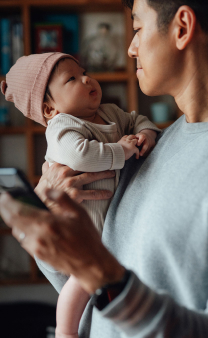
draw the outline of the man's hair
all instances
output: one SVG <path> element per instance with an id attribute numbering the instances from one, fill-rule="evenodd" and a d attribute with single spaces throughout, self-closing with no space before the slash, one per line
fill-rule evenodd
<path id="1" fill-rule="evenodd" d="M 169 25 L 176 13 L 180 6 L 185 5 L 186 5 L 193 9 L 196 15 L 196 17 L 204 32 L 208 33 L 208 1 L 206 0 L 146 0 L 147 4 L 155 10 L 158 14 L 158 28 L 163 31 L 167 31 Z M 131 9 L 133 8 L 134 0 L 122 0 L 122 2 L 125 6 L 130 8 Z"/>

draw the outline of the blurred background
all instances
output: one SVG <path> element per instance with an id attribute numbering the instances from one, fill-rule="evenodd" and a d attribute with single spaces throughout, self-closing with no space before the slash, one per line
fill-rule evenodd
<path id="1" fill-rule="evenodd" d="M 140 91 L 136 77 L 136 62 L 127 57 L 127 49 L 133 36 L 131 16 L 130 11 L 123 8 L 120 0 L 0 0 L 0 80 L 4 80 L 6 74 L 19 57 L 33 53 L 39 53 L 57 51 L 69 53 L 78 58 L 88 72 L 100 82 L 103 92 L 103 103 L 114 103 L 128 112 L 135 110 L 142 114 L 147 116 L 161 128 L 165 128 L 172 124 L 180 115 L 173 99 L 168 96 L 149 98 Z M 9 229 L 0 220 L 0 315 L 1 325 L 6 331 L 4 336 L 8 338 L 18 336 L 22 338 L 45 337 L 50 338 L 54 337 L 55 317 L 55 309 L 57 298 L 57 293 L 37 268 L 35 263 L 12 237 Z M 35 187 L 39 180 L 46 150 L 45 128 L 25 118 L 12 104 L 5 101 L 4 96 L 0 93 L 0 167 L 18 167 L 25 172 L 31 183 Z"/>

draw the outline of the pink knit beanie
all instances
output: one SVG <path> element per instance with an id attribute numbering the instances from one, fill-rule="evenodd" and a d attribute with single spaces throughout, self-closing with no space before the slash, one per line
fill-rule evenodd
<path id="1" fill-rule="evenodd" d="M 13 102 L 18 109 L 27 117 L 47 127 L 47 124 L 43 115 L 43 101 L 45 92 L 49 79 L 51 73 L 55 65 L 60 59 L 65 58 L 70 58 L 78 62 L 78 61 L 68 54 L 61 53 L 55 52 L 57 53 L 53 53 L 33 54 L 28 56 L 24 56 L 18 59 L 14 66 L 9 71 L 6 76 L 6 82 L 4 81 L 1 82 L 1 90 L 4 95 L 6 100 Z"/>

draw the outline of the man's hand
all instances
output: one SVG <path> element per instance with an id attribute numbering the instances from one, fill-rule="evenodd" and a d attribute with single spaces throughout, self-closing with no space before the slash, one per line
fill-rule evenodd
<path id="1" fill-rule="evenodd" d="M 55 163 L 49 168 L 48 162 L 45 162 L 42 168 L 43 174 L 38 184 L 34 190 L 44 203 L 54 212 L 59 213 L 60 209 L 58 205 L 53 201 L 48 199 L 45 193 L 45 188 L 52 188 L 64 191 L 74 200 L 80 204 L 83 200 L 95 200 L 108 199 L 112 197 L 112 192 L 105 190 L 83 190 L 83 185 L 85 185 L 101 179 L 110 178 L 115 176 L 115 171 L 108 171 L 92 173 L 82 173 L 75 171 L 68 167 L 57 163 Z"/>
<path id="2" fill-rule="evenodd" d="M 157 136 L 157 132 L 149 129 L 145 129 L 135 135 L 137 138 L 137 146 L 141 146 L 142 144 L 142 147 L 140 151 L 140 156 L 147 156 L 151 150 L 155 145 L 155 140 Z"/>
<path id="3" fill-rule="evenodd" d="M 101 287 L 108 283 L 118 282 L 123 276 L 125 270 L 103 245 L 99 235 L 86 211 L 79 205 L 68 197 L 68 195 L 62 192 L 53 190 L 47 190 L 46 194 L 48 198 L 58 204 L 62 214 L 54 214 L 47 211 L 32 207 L 15 200 L 8 194 L 4 193 L 0 196 L 0 214 L 7 225 L 12 228 L 12 235 L 19 241 L 24 238 L 21 242 L 22 247 L 33 256 L 35 255 L 53 266 L 58 270 L 67 275 L 72 274 L 79 279 L 81 286 L 89 293 L 94 293 L 96 289 Z"/>
<path id="4" fill-rule="evenodd" d="M 140 159 L 139 158 L 140 153 L 138 148 L 137 147 L 138 140 L 136 136 L 134 135 L 126 135 L 122 137 L 117 143 L 121 145 L 123 148 L 125 155 L 125 160 L 127 160 L 135 154 L 136 155 L 136 159 Z"/>

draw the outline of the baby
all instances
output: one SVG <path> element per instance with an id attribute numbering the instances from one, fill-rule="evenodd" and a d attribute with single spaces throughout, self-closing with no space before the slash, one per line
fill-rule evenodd
<path id="1" fill-rule="evenodd" d="M 132 112 L 131 114 L 126 113 L 113 104 L 100 104 L 102 95 L 99 83 L 88 75 L 76 59 L 67 54 L 59 53 L 46 53 L 21 57 L 6 75 L 6 82 L 2 80 L 1 89 L 7 100 L 14 102 L 15 106 L 26 116 L 47 127 L 46 131 L 47 147 L 46 159 L 51 166 L 54 162 L 66 165 L 75 170 L 86 172 L 95 172 L 107 170 L 115 170 L 115 177 L 88 184 L 83 188 L 88 190 L 100 189 L 111 190 L 114 194 L 119 178 L 119 171 L 128 159 L 134 155 L 138 158 L 148 153 L 155 144 L 155 138 L 160 130 L 145 117 Z M 69 338 L 77 338 L 79 322 L 89 297 L 72 275 L 63 288 L 58 299 L 56 337 Z M 100 201 L 83 201 L 82 204 L 86 209 L 101 235 L 105 217 L 110 201 L 104 200 Z"/>

